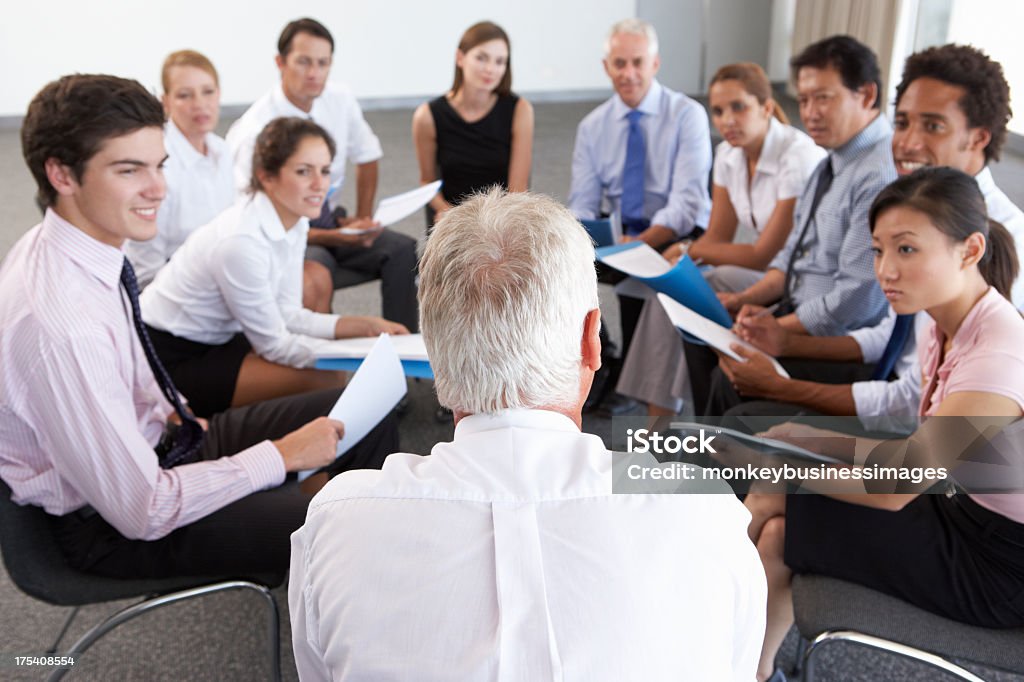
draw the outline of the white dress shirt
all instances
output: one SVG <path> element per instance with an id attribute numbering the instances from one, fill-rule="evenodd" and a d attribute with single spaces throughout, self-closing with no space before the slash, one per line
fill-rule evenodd
<path id="1" fill-rule="evenodd" d="M 154 238 L 144 242 L 126 241 L 125 251 L 133 266 L 140 287 L 145 287 L 153 280 L 157 272 L 195 229 L 209 222 L 234 202 L 236 194 L 233 184 L 232 159 L 224 140 L 211 132 L 205 136 L 207 151 L 205 155 L 195 149 L 170 119 L 165 126 L 165 144 L 168 157 L 164 167 L 164 175 L 167 185 L 167 193 L 159 208 L 157 216 L 158 232 Z"/>
<path id="2" fill-rule="evenodd" d="M 279 117 L 295 117 L 311 119 L 330 133 L 337 147 L 331 168 L 331 205 L 335 206 L 340 199 L 340 189 L 344 180 L 347 160 L 357 165 L 378 160 L 383 155 L 380 142 L 363 117 L 362 111 L 354 95 L 344 86 L 328 83 L 320 96 L 315 99 L 310 112 L 303 111 L 289 101 L 279 83 L 250 107 L 229 129 L 226 140 L 234 159 L 235 184 L 240 193 L 250 185 L 253 152 L 257 136 L 270 121 Z"/>
<path id="3" fill-rule="evenodd" d="M 752 181 L 749 177 L 747 159 L 742 147 L 735 147 L 723 140 L 716 149 L 713 171 L 713 183 L 726 189 L 741 229 L 760 233 L 768 223 L 778 201 L 798 197 L 803 190 L 810 175 L 827 153 L 803 132 L 772 117 L 765 137 Z"/>
<path id="4" fill-rule="evenodd" d="M 257 354 L 272 362 L 298 367 L 311 367 L 315 362 L 315 353 L 323 344 L 322 339 L 333 339 L 338 316 L 313 312 L 302 307 L 302 274 L 308 224 L 305 216 L 287 231 L 268 197 L 259 191 L 252 198 L 244 197 L 213 221 L 193 232 L 140 297 L 144 321 L 149 325 L 182 338 L 211 345 L 225 344 L 236 333 L 243 332 Z"/>
<path id="5" fill-rule="evenodd" d="M 52 515 L 63 515 L 89 504 L 126 538 L 155 540 L 255 491 L 279 485 L 285 478 L 283 458 L 268 440 L 233 456 L 162 469 L 153 450 L 173 409 L 162 395 L 139 343 L 119 278 L 125 257 L 121 250 L 96 241 L 49 210 L 41 223 L 19 239 L 0 266 L 0 476 L 12 489 L 15 503 L 39 505 Z"/>
<path id="6" fill-rule="evenodd" d="M 851 386 L 858 416 L 866 417 L 885 416 L 912 417 L 918 414 L 921 392 L 921 372 L 914 338 L 920 334 L 924 313 L 919 313 L 916 320 L 914 334 L 909 340 L 895 368 L 899 378 L 892 381 L 870 381 L 856 382 Z M 986 166 L 975 177 L 984 198 L 990 218 L 1003 224 L 1014 237 L 1018 257 L 1024 264 L 1024 214 L 995 184 L 990 169 Z M 887 317 L 878 325 L 853 331 L 850 335 L 856 340 L 861 349 L 864 361 L 869 363 L 878 361 L 891 334 L 896 314 L 890 306 Z M 1024 309 L 1024 276 L 1019 276 L 1012 287 L 1012 300 L 1017 309 Z"/>
<path id="7" fill-rule="evenodd" d="M 350 471 L 335 478 L 312 500 L 305 525 L 292 536 L 289 600 L 296 664 L 302 680 L 473 680 L 486 681 L 753 680 L 765 627 L 766 579 L 757 552 L 745 534 L 750 516 L 733 495 L 612 494 L 612 455 L 597 436 L 584 434 L 564 415 L 540 410 L 513 410 L 461 419 L 453 442 L 437 444 L 429 457 L 391 454 L 381 471 Z"/>
<path id="8" fill-rule="evenodd" d="M 644 216 L 653 225 L 661 225 L 675 230 L 680 237 L 687 236 L 695 226 L 706 227 L 710 211 L 707 183 L 712 161 L 708 119 L 705 109 L 693 99 L 664 87 L 655 80 L 637 109 L 645 114 L 639 119 L 646 143 L 644 191 Z M 618 213 L 622 190 L 622 180 L 629 126 L 627 116 L 631 110 L 617 94 L 585 117 L 578 127 L 572 162 L 572 177 L 568 205 L 580 219 L 593 219 L 603 213 Z"/>

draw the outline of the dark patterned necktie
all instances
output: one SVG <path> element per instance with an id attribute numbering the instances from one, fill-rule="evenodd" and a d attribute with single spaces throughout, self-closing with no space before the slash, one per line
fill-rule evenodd
<path id="1" fill-rule="evenodd" d="M 173 435 L 173 443 L 160 458 L 161 468 L 169 468 L 197 460 L 204 432 L 199 422 L 184 405 L 169 375 L 157 356 L 142 319 L 139 301 L 139 288 L 132 266 L 125 257 L 120 279 L 128 295 L 132 309 L 134 326 L 147 360 L 161 390 L 173 407 L 181 422 Z"/>
<path id="2" fill-rule="evenodd" d="M 783 293 L 777 315 L 788 314 L 796 310 L 792 300 L 793 272 L 795 262 L 801 252 L 801 248 L 809 227 L 815 217 L 817 209 L 822 198 L 830 187 L 834 178 L 831 155 L 826 160 L 818 179 L 811 205 L 798 238 L 790 255 L 785 275 Z"/>

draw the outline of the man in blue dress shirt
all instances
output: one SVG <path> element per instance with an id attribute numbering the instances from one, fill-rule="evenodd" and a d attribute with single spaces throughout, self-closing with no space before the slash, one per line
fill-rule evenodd
<path id="1" fill-rule="evenodd" d="M 641 240 L 660 250 L 706 226 L 710 210 L 708 183 L 712 157 L 708 119 L 705 109 L 693 99 L 664 87 L 654 78 L 660 66 L 657 35 L 652 25 L 639 19 L 626 19 L 613 25 L 606 40 L 603 64 L 616 94 L 585 117 L 578 127 L 573 157 L 569 206 L 580 219 L 593 219 L 605 214 L 617 214 L 622 218 L 624 241 Z M 623 356 L 627 350 L 642 303 L 640 299 L 619 296 L 623 334 Z M 606 410 L 615 415 L 623 405 L 618 403 Z M 617 377 L 611 376 L 608 385 L 614 386 Z"/>

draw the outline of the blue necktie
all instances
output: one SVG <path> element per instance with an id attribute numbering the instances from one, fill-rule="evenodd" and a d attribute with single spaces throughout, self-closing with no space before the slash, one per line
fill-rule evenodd
<path id="1" fill-rule="evenodd" d="M 623 169 L 621 207 L 622 224 L 628 234 L 639 234 L 649 225 L 644 216 L 644 184 L 646 160 L 646 148 L 643 130 L 640 125 L 640 117 L 644 114 L 638 110 L 631 110 L 627 115 L 629 125 L 625 161 Z"/>
<path id="2" fill-rule="evenodd" d="M 147 360 L 162 392 L 172 405 L 181 421 L 181 426 L 174 432 L 174 444 L 160 457 L 160 466 L 165 469 L 197 460 L 204 432 L 200 424 L 188 409 L 182 404 L 179 394 L 166 370 L 158 358 L 142 319 L 139 301 L 139 290 L 137 280 L 130 262 L 125 258 L 120 279 L 128 295 L 132 309 L 134 325 Z"/>
<path id="3" fill-rule="evenodd" d="M 872 380 L 888 380 L 909 338 L 913 328 L 914 314 L 897 315 L 893 330 L 881 357 L 872 374 Z"/>

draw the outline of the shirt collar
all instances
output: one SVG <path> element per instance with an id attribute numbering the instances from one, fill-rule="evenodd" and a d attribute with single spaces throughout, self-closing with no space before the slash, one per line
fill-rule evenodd
<path id="1" fill-rule="evenodd" d="M 313 120 L 313 112 L 316 107 L 316 102 L 319 98 L 315 100 L 310 112 L 306 112 L 294 105 L 286 96 L 283 89 L 283 85 L 279 82 L 272 91 L 271 96 L 275 106 L 275 112 L 277 116 L 290 116 Z"/>
<path id="2" fill-rule="evenodd" d="M 664 89 L 656 79 L 652 79 L 651 85 L 647 93 L 639 104 L 635 109 L 647 115 L 654 115 L 658 113 L 660 100 Z M 624 103 L 617 93 L 613 98 L 613 110 L 615 120 L 623 119 L 633 110 Z"/>
<path id="3" fill-rule="evenodd" d="M 969 348 L 970 340 L 981 331 L 980 317 L 987 315 L 991 309 L 1002 304 L 1005 300 L 995 288 L 990 286 L 986 292 L 971 309 L 960 325 L 955 334 L 950 345 L 950 350 L 945 358 L 947 366 L 950 358 L 956 356 L 965 348 Z M 937 324 L 932 324 L 931 343 L 935 347 L 944 342 L 945 338 L 942 331 Z"/>
<path id="4" fill-rule="evenodd" d="M 772 116 L 761 150 L 755 172 L 772 175 L 778 171 L 780 155 L 783 150 L 780 148 L 784 132 L 782 123 Z"/>
<path id="5" fill-rule="evenodd" d="M 976 181 L 983 196 L 987 198 L 991 193 L 997 189 L 990 168 L 986 165 L 974 176 Z"/>
<path id="6" fill-rule="evenodd" d="M 872 122 L 846 143 L 840 147 L 830 151 L 829 156 L 835 177 L 839 175 L 845 167 L 854 161 L 864 152 L 877 143 L 891 136 L 892 130 L 890 123 L 883 113 L 879 113 Z"/>
<path id="7" fill-rule="evenodd" d="M 533 430 L 566 431 L 573 431 L 578 433 L 579 429 L 573 421 L 563 414 L 547 410 L 533 409 L 509 409 L 490 414 L 474 414 L 462 418 L 455 427 L 455 439 L 483 432 L 511 428 L 523 428 Z"/>
<path id="8" fill-rule="evenodd" d="M 211 141 L 212 133 L 207 133 L 204 139 L 207 147 L 207 156 L 196 150 L 172 120 L 168 119 L 165 128 L 165 137 L 169 155 L 180 160 L 186 167 L 191 168 L 209 158 L 216 159 L 217 152 L 214 145 Z"/>
<path id="9" fill-rule="evenodd" d="M 52 208 L 48 208 L 43 218 L 42 227 L 42 236 L 70 259 L 108 288 L 115 289 L 119 286 L 121 273 L 124 264 L 125 256 L 122 250 L 96 240 L 57 214 Z"/>
<path id="10" fill-rule="evenodd" d="M 305 235 L 308 231 L 308 218 L 302 216 L 291 229 L 286 230 L 280 218 L 271 201 L 263 191 L 254 193 L 252 204 L 257 213 L 261 230 L 272 242 L 287 239 L 292 235 L 299 234 Z"/>

